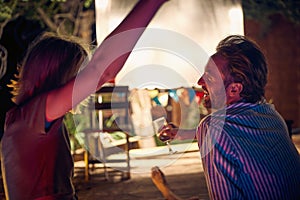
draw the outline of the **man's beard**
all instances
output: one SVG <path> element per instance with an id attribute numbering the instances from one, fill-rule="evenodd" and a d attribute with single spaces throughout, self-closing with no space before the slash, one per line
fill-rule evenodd
<path id="1" fill-rule="evenodd" d="M 203 100 L 203 106 L 208 109 L 212 109 L 210 108 L 212 107 L 210 98 L 209 94 L 205 94 Z"/>
<path id="2" fill-rule="evenodd" d="M 217 110 L 224 108 L 226 105 L 226 97 L 222 91 L 221 93 L 216 95 L 212 95 L 208 93 L 205 94 L 203 100 L 203 106 L 208 109 Z"/>

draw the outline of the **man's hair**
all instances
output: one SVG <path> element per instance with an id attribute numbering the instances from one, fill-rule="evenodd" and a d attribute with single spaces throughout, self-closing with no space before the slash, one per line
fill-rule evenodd
<path id="1" fill-rule="evenodd" d="M 267 75 L 268 71 L 265 57 L 258 45 L 254 42 L 247 38 L 243 36 L 237 35 L 231 35 L 220 41 L 216 49 L 217 51 L 216 55 L 220 55 L 226 59 L 227 63 L 227 67 L 226 69 L 229 76 L 224 81 L 224 83 L 233 82 L 240 83 L 243 85 L 243 89 L 240 95 L 245 101 L 253 103 L 259 101 L 264 97 L 265 93 L 265 88 L 267 81 Z"/>

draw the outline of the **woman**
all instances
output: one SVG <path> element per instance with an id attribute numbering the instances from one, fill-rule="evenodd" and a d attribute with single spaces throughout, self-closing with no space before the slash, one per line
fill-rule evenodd
<path id="1" fill-rule="evenodd" d="M 166 0 L 141 0 L 137 4 L 118 27 L 108 36 L 95 52 L 87 66 L 76 75 L 80 67 L 85 64 L 88 54 L 84 47 L 74 40 L 47 34 L 38 39 L 29 50 L 22 65 L 18 81 L 15 85 L 15 99 L 16 106 L 7 113 L 6 126 L 2 142 L 2 166 L 5 191 L 7 199 L 76 199 L 72 182 L 73 162 L 70 151 L 69 140 L 62 123 L 63 116 L 81 101 L 101 87 L 107 81 L 114 78 L 121 69 L 137 41 L 159 8 Z"/>

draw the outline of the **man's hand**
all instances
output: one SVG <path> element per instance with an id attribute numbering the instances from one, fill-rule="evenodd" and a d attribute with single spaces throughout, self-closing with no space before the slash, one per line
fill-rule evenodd
<path id="1" fill-rule="evenodd" d="M 174 139 L 178 131 L 178 127 L 176 126 L 172 123 L 168 123 L 168 124 L 163 126 L 159 131 L 159 139 L 163 141 L 167 140 L 165 139 L 163 138 L 170 138 L 170 140 Z"/>

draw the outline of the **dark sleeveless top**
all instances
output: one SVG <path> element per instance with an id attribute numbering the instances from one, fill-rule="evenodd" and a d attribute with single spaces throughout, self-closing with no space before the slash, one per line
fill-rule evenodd
<path id="1" fill-rule="evenodd" d="M 4 134 L 1 142 L 2 154 L 2 169 L 5 191 L 7 199 L 11 199 L 16 200 L 20 199 L 24 200 L 29 199 L 73 199 L 74 195 L 74 191 L 72 183 L 73 167 L 73 160 L 70 151 L 69 137 L 62 123 L 63 117 L 54 121 L 49 129 L 45 132 L 45 116 L 46 94 L 36 97 L 21 106 L 17 106 L 13 108 L 7 113 Z"/>

